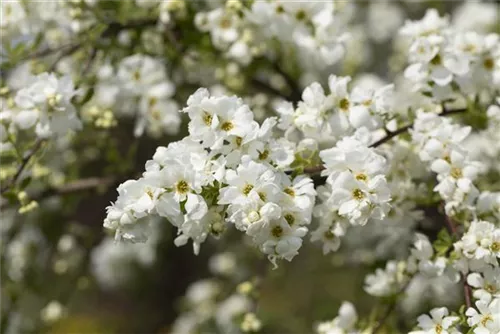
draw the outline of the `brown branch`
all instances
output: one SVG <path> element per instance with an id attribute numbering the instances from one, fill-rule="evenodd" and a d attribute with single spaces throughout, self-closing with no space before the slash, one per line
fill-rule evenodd
<path id="1" fill-rule="evenodd" d="M 12 187 L 13 187 L 30 161 L 37 152 L 41 147 L 44 142 L 44 140 L 42 139 L 38 139 L 35 144 L 32 150 L 22 159 L 21 163 L 16 172 L 14 176 L 10 182 L 2 187 L 1 186 L 0 194 L 4 194 L 6 192 Z"/>
<path id="2" fill-rule="evenodd" d="M 384 137 L 373 143 L 369 147 L 375 148 L 387 142 L 393 138 L 401 134 L 406 132 L 413 127 L 414 123 L 411 123 L 392 132 L 388 132 Z M 326 168 L 322 165 L 318 165 L 320 166 L 316 166 L 308 167 L 304 168 L 304 173 L 309 174 L 315 174 L 320 172 Z M 440 116 L 446 116 L 464 112 L 468 110 L 465 108 L 461 108 L 459 109 L 445 110 L 438 115 Z"/>
<path id="3" fill-rule="evenodd" d="M 33 200 L 38 201 L 54 196 L 72 194 L 87 191 L 94 190 L 100 187 L 107 187 L 118 183 L 118 180 L 114 177 L 92 177 L 88 178 L 82 179 L 70 182 L 59 187 L 55 187 L 47 189 L 38 194 L 28 195 L 29 198 Z M 0 206 L 0 210 L 3 210 L 9 207 L 9 203 L 5 203 Z"/>

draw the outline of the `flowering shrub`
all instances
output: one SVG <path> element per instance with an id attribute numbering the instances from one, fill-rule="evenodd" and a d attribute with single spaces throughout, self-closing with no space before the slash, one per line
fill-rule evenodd
<path id="1" fill-rule="evenodd" d="M 288 1 L 79 0 L 43 2 L 7 0 L 1 3 L 2 70 L 0 129 L 2 241 L 2 332 L 36 332 L 70 314 L 69 291 L 95 283 L 105 290 L 124 289 L 138 271 L 148 272 L 162 256 L 161 247 L 191 245 L 194 255 L 217 251 L 209 260 L 210 277 L 191 283 L 183 299 L 183 311 L 168 327 L 174 333 L 284 331 L 260 308 L 268 268 L 287 267 L 309 248 L 322 250 L 306 256 L 324 256 L 371 270 L 355 288 L 379 301 L 375 307 L 357 309 L 353 301 L 342 301 L 337 316 L 318 314 L 309 329 L 322 334 L 345 333 L 500 333 L 500 43 L 497 2 L 441 3 L 440 11 L 424 2 Z M 107 194 L 108 206 L 81 207 L 87 193 Z M 105 210 L 104 231 L 86 226 L 81 220 L 100 220 Z M 45 294 L 39 291 L 46 281 L 67 282 Z"/>

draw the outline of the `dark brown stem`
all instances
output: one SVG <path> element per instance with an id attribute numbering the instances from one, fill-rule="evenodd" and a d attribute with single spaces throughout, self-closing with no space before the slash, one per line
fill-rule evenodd
<path id="1" fill-rule="evenodd" d="M 11 181 L 2 187 L 1 186 L 0 194 L 3 194 L 13 187 L 30 161 L 37 152 L 41 147 L 45 140 L 39 139 L 35 144 L 33 148 L 22 160 L 20 165 Z"/>
<path id="2" fill-rule="evenodd" d="M 413 127 L 413 122 L 396 130 L 388 133 L 384 137 L 373 143 L 369 147 L 375 148 L 387 142 L 393 138 L 401 134 L 406 132 Z M 322 165 L 309 167 L 304 168 L 304 174 L 315 174 L 320 172 L 326 168 Z M 468 109 L 464 108 L 459 109 L 445 110 L 438 116 L 446 116 L 464 112 Z"/>

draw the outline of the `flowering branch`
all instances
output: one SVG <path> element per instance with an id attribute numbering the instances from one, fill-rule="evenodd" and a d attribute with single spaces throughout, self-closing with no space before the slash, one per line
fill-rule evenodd
<path id="1" fill-rule="evenodd" d="M 411 123 L 398 129 L 394 131 L 388 132 L 384 137 L 377 141 L 371 144 L 370 147 L 377 147 L 387 142 L 393 138 L 401 134 L 406 132 L 413 127 L 413 123 Z M 309 174 L 316 174 L 320 172 L 326 168 L 322 165 L 317 166 L 309 167 L 304 168 L 304 173 Z M 457 109 L 445 110 L 438 115 L 442 116 L 446 116 L 464 112 L 466 112 L 468 108 L 461 108 Z"/>

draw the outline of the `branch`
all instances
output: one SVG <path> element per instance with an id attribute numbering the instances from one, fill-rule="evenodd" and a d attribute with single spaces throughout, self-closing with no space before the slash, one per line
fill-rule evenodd
<path id="1" fill-rule="evenodd" d="M 414 123 L 409 124 L 391 132 L 388 132 L 384 137 L 373 143 L 369 147 L 375 148 L 387 142 L 393 138 L 401 134 L 406 132 L 413 127 Z M 318 165 L 320 166 L 316 166 L 308 167 L 304 168 L 304 173 L 309 174 L 315 174 L 320 172 L 326 168 L 322 165 Z M 459 109 L 445 110 L 438 115 L 440 116 L 446 116 L 464 112 L 468 110 L 465 108 L 461 108 Z"/>
<path id="2" fill-rule="evenodd" d="M 403 127 L 392 132 L 388 132 L 387 135 L 370 145 L 370 147 L 377 147 L 385 143 L 400 134 L 404 133 L 413 127 L 413 123 L 412 123 Z M 439 116 L 446 116 L 454 114 L 461 113 L 467 111 L 466 107 L 459 109 L 447 110 L 445 109 L 441 114 L 440 112 Z"/>
<path id="3" fill-rule="evenodd" d="M 115 177 L 91 177 L 74 181 L 73 181 L 59 187 L 50 188 L 38 194 L 32 195 L 33 196 L 28 195 L 29 198 L 33 200 L 38 201 L 54 196 L 72 194 L 82 192 L 89 190 L 94 190 L 100 187 L 107 187 L 119 182 Z M 9 203 L 5 203 L 0 206 L 0 210 L 3 210 L 9 207 Z"/>
<path id="4" fill-rule="evenodd" d="M 11 181 L 0 189 L 0 194 L 4 194 L 6 192 L 12 187 L 13 187 L 28 164 L 32 158 L 37 152 L 41 147 L 44 142 L 44 140 L 42 139 L 38 139 L 35 144 L 33 148 L 22 160 L 21 164 L 15 174 Z"/>

